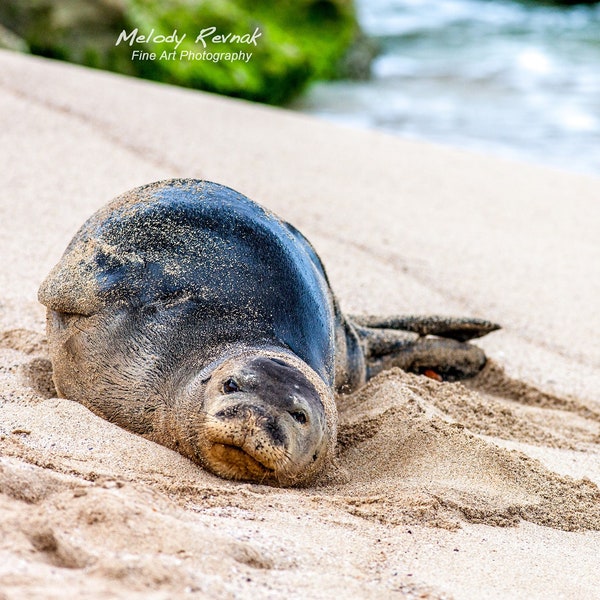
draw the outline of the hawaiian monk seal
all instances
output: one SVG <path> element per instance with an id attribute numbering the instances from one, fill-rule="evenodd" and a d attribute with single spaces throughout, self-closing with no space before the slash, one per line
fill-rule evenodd
<path id="1" fill-rule="evenodd" d="M 298 230 L 234 190 L 214 183 L 190 179 L 177 179 L 145 185 L 118 197 L 94 215 L 79 229 L 59 262 L 40 287 L 39 299 L 47 308 L 47 326 L 55 385 L 60 396 L 79 401 L 101 417 L 179 452 L 222 477 L 281 485 L 292 485 L 310 481 L 332 457 L 336 440 L 337 415 L 334 394 L 352 392 L 380 370 L 394 366 L 418 372 L 432 368 L 448 378 L 466 377 L 479 372 L 486 360 L 481 349 L 464 342 L 498 328 L 488 321 L 437 317 L 347 317 L 341 312 L 316 251 Z"/>

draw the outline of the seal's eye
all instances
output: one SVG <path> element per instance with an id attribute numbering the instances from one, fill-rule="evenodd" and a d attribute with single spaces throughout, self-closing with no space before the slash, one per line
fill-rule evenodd
<path id="1" fill-rule="evenodd" d="M 293 411 L 295 412 L 290 412 L 290 414 L 297 422 L 301 424 L 305 424 L 307 420 L 307 416 L 305 412 L 301 411 Z"/>
<path id="2" fill-rule="evenodd" d="M 223 392 L 226 394 L 234 393 L 238 391 L 239 391 L 239 387 L 237 383 L 233 378 L 230 378 L 224 382 L 223 387 Z"/>

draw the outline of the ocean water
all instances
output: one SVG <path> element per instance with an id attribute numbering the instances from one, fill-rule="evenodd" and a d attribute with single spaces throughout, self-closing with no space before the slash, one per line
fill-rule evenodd
<path id="1" fill-rule="evenodd" d="M 365 81 L 340 81 L 315 84 L 293 105 L 295 109 L 345 123 L 380 129 L 401 135 L 553 165 L 572 170 L 600 174 L 600 5 L 564 8 L 532 2 L 503 0 L 358 0 L 359 19 L 365 32 L 379 44 L 380 52 L 372 66 L 372 77 Z"/>

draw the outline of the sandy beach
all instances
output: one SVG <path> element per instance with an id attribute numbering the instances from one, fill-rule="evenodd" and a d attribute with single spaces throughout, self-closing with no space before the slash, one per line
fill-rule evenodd
<path id="1" fill-rule="evenodd" d="M 557 599 L 600 598 L 600 310 L 600 179 L 342 127 L 287 111 L 0 51 L 0 257 L 0 600 L 67 598 L 310 598 Z M 45 332 L 45 309 L 36 301 L 38 287 L 83 221 L 113 197 L 135 186 L 172 177 L 193 177 L 224 183 L 269 208 L 301 230 L 319 251 L 344 311 L 351 313 L 434 313 L 487 318 L 504 327 L 478 342 L 490 359 L 483 373 L 467 384 L 443 383 L 393 370 L 380 375 L 353 396 L 339 399 L 340 427 L 336 462 L 314 485 L 301 489 L 280 489 L 219 479 L 173 452 L 100 419 L 78 403 L 55 397 Z"/>

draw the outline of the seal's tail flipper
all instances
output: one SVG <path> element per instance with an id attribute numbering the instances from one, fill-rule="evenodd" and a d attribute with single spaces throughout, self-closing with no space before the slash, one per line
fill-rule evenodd
<path id="1" fill-rule="evenodd" d="M 393 316 L 389 317 L 369 316 L 349 317 L 363 349 L 367 367 L 367 380 L 381 371 L 394 367 L 420 374 L 427 374 L 447 380 L 463 379 L 475 376 L 486 363 L 485 353 L 479 347 L 466 342 L 498 329 L 498 325 L 485 320 L 436 316 Z"/>
<path id="2" fill-rule="evenodd" d="M 483 336 L 493 331 L 500 329 L 500 325 L 482 319 L 439 316 L 383 316 L 361 315 L 349 317 L 355 325 L 368 328 L 397 330 L 416 333 L 420 336 L 433 335 L 463 342 Z"/>

